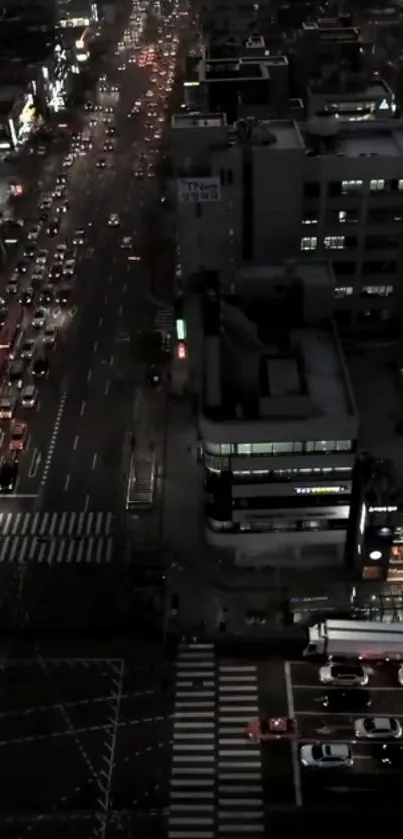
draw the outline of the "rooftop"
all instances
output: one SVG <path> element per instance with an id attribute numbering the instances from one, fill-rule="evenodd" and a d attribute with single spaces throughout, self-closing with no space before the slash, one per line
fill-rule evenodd
<path id="1" fill-rule="evenodd" d="M 339 99 L 357 97 L 361 99 L 376 100 L 380 100 L 385 97 L 390 98 L 392 94 L 390 89 L 386 82 L 381 79 L 375 81 L 365 82 L 359 77 L 355 75 L 346 77 L 342 82 L 340 74 L 334 76 L 327 79 L 313 79 L 307 86 L 308 92 L 315 95 L 334 96 L 336 93 Z"/>
<path id="2" fill-rule="evenodd" d="M 333 277 L 331 269 L 326 263 L 275 264 L 241 271 L 235 294 L 219 299 L 206 298 L 204 310 L 205 345 L 204 368 L 204 415 L 216 422 L 263 420 L 267 422 L 300 422 L 331 417 L 345 419 L 355 417 L 355 406 L 337 337 L 327 315 L 331 308 Z"/>

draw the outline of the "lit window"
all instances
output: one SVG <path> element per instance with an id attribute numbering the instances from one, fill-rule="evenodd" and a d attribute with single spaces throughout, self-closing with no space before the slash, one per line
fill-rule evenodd
<path id="1" fill-rule="evenodd" d="M 318 223 L 318 219 L 316 218 L 304 218 L 302 222 L 305 225 L 317 225 Z"/>
<path id="2" fill-rule="evenodd" d="M 342 299 L 353 295 L 353 287 L 349 286 L 350 287 L 335 287 L 334 291 L 334 295 L 336 299 Z"/>
<path id="3" fill-rule="evenodd" d="M 390 285 L 385 286 L 363 286 L 361 292 L 363 296 L 372 297 L 387 297 L 393 294 L 394 287 Z"/>
<path id="4" fill-rule="evenodd" d="M 252 453 L 252 445 L 250 444 L 238 444 L 237 447 L 237 451 L 238 455 L 251 455 Z"/>
<path id="5" fill-rule="evenodd" d="M 312 251 L 316 250 L 317 246 L 317 241 L 318 243 L 317 237 L 313 236 L 314 237 L 303 237 L 301 240 L 301 250 L 304 251 Z"/>
<path id="6" fill-rule="evenodd" d="M 326 249 L 333 250 L 340 250 L 344 249 L 345 245 L 345 236 L 325 236 L 324 239 L 324 245 Z"/>
<path id="7" fill-rule="evenodd" d="M 385 188 L 385 180 L 381 179 L 371 179 L 370 182 L 369 187 L 371 192 L 376 192 L 383 191 Z"/>
<path id="8" fill-rule="evenodd" d="M 359 192 L 362 188 L 363 184 L 363 180 L 346 180 L 341 182 L 341 190 L 343 195 Z"/>

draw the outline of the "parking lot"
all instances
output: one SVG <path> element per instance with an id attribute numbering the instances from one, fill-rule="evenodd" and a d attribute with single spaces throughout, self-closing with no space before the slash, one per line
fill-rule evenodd
<path id="1" fill-rule="evenodd" d="M 371 703 L 369 711 L 330 713 L 323 707 L 324 695 L 339 688 L 320 685 L 317 665 L 303 662 L 268 662 L 259 665 L 259 702 L 262 716 L 288 715 L 295 718 L 297 725 L 296 738 L 288 741 L 276 740 L 262 743 L 265 798 L 267 807 L 290 803 L 300 807 L 351 807 L 359 804 L 380 809 L 400 804 L 403 777 L 403 770 L 382 765 L 376 757 L 373 741 L 357 740 L 354 733 L 354 720 L 364 716 L 393 717 L 403 723 L 403 688 L 398 685 L 396 668 L 391 665 L 369 668 L 369 690 Z M 302 767 L 300 760 L 300 750 L 303 745 L 318 742 L 351 744 L 354 764 L 349 768 L 329 769 L 314 769 Z M 391 742 L 382 738 L 381 743 Z"/>
<path id="2" fill-rule="evenodd" d="M 163 819 L 170 750 L 169 735 L 170 730 L 169 701 L 161 689 L 161 682 L 170 678 L 164 663 L 155 667 L 125 662 L 121 659 L 7 659 L 0 662 L 0 772 L 2 779 L 0 795 L 0 833 L 7 838 L 20 836 L 23 825 L 32 837 L 54 835 L 94 836 L 108 810 L 108 833 L 119 825 L 129 827 L 143 823 L 144 835 L 157 835 Z"/>

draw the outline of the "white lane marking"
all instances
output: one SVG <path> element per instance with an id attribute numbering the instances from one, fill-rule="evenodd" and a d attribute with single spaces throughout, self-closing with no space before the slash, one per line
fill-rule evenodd
<path id="1" fill-rule="evenodd" d="M 91 368 L 88 372 L 87 379 L 88 384 L 91 380 L 92 376 L 92 372 Z"/>
<path id="2" fill-rule="evenodd" d="M 40 452 L 36 448 L 32 457 L 28 474 L 28 477 L 31 479 L 35 477 L 37 473 L 42 457 Z"/>
<path id="3" fill-rule="evenodd" d="M 104 303 L 106 304 L 108 301 L 108 296 L 106 293 L 104 296 Z"/>
<path id="4" fill-rule="evenodd" d="M 93 346 L 93 350 L 95 354 L 96 353 L 98 349 L 98 341 L 95 341 Z"/>
<path id="5" fill-rule="evenodd" d="M 123 307 L 124 306 L 120 305 L 119 310 L 119 315 L 122 315 L 123 313 Z"/>
<path id="6" fill-rule="evenodd" d="M 110 382 L 106 382 L 105 387 L 105 396 L 107 396 L 109 392 Z"/>
<path id="7" fill-rule="evenodd" d="M 64 485 L 64 491 L 67 491 L 70 483 L 70 475 L 68 474 L 67 473 Z"/>
<path id="8" fill-rule="evenodd" d="M 103 323 L 103 317 L 100 317 L 99 322 L 99 327 L 102 327 Z"/>
<path id="9" fill-rule="evenodd" d="M 303 802 L 300 767 L 298 753 L 298 746 L 295 738 L 291 738 L 291 750 L 293 773 L 295 799 L 296 807 L 303 807 Z M 290 663 L 287 660 L 284 664 L 285 683 L 288 711 L 288 717 L 293 720 L 295 716 L 294 702 Z"/>
<path id="10" fill-rule="evenodd" d="M 90 497 L 91 496 L 87 495 L 85 501 L 84 508 L 84 512 L 87 512 L 89 508 L 90 502 Z"/>
<path id="11" fill-rule="evenodd" d="M 92 469 L 94 470 L 96 468 L 97 464 L 97 454 L 95 453 L 93 457 L 92 464 Z"/>
<path id="12" fill-rule="evenodd" d="M 126 293 L 127 289 L 127 284 L 125 283 L 123 287 L 123 293 Z"/>
<path id="13" fill-rule="evenodd" d="M 41 479 L 40 486 L 42 490 L 46 483 L 53 457 L 59 432 L 66 401 L 67 397 L 67 390 L 62 395 L 56 417 L 51 437 L 47 454 Z"/>
<path id="14" fill-rule="evenodd" d="M 114 362 L 114 355 L 111 355 L 109 361 L 110 366 L 113 366 Z"/>
<path id="15" fill-rule="evenodd" d="M 85 411 L 86 403 L 84 400 L 81 405 L 80 416 L 84 416 L 83 415 Z"/>
<path id="16" fill-rule="evenodd" d="M 73 450 L 76 450 L 78 445 L 79 438 L 77 434 L 74 439 L 73 446 Z"/>

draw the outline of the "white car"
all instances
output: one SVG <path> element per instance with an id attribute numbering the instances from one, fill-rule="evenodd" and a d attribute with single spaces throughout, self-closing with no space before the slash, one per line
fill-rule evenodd
<path id="1" fill-rule="evenodd" d="M 321 667 L 319 671 L 319 681 L 323 684 L 332 684 L 340 686 L 350 687 L 367 686 L 369 679 L 368 671 L 359 663 L 353 664 L 330 663 Z"/>
<path id="2" fill-rule="evenodd" d="M 121 246 L 123 249 L 128 249 L 132 248 L 132 237 L 130 236 L 125 236 L 127 237 L 123 237 L 122 241 Z"/>
<path id="3" fill-rule="evenodd" d="M 34 287 L 40 285 L 43 279 L 44 275 L 44 270 L 43 270 L 45 266 L 37 266 L 37 267 L 34 272 L 31 276 L 31 282 Z"/>
<path id="4" fill-rule="evenodd" d="M 400 722 L 396 718 L 382 717 L 365 717 L 354 721 L 354 733 L 356 738 L 377 739 L 383 740 L 386 738 L 399 739 L 402 735 L 402 727 Z"/>
<path id="5" fill-rule="evenodd" d="M 27 385 L 22 391 L 21 397 L 21 401 L 22 407 L 27 408 L 31 408 L 35 407 L 36 402 L 37 398 L 37 390 L 35 385 Z"/>
<path id="6" fill-rule="evenodd" d="M 32 327 L 35 329 L 44 329 L 46 322 L 46 313 L 44 309 L 38 309 L 34 314 L 32 321 Z"/>
<path id="7" fill-rule="evenodd" d="M 119 215 L 114 213 L 109 216 L 108 225 L 111 226 L 115 227 L 119 226 L 120 222 Z"/>
<path id="8" fill-rule="evenodd" d="M 303 766 L 310 768 L 325 768 L 333 769 L 343 767 L 351 767 L 353 764 L 353 756 L 351 746 L 340 742 L 334 743 L 322 743 L 306 744 L 301 747 L 300 752 L 300 760 Z"/>
<path id="9" fill-rule="evenodd" d="M 71 277 L 74 275 L 76 267 L 76 261 L 73 259 L 69 259 L 64 263 L 63 270 L 63 275 L 66 276 Z"/>
<path id="10" fill-rule="evenodd" d="M 54 326 L 48 326 L 44 331 L 43 338 L 43 342 L 46 346 L 51 347 L 55 345 L 57 333 L 57 328 Z"/>

